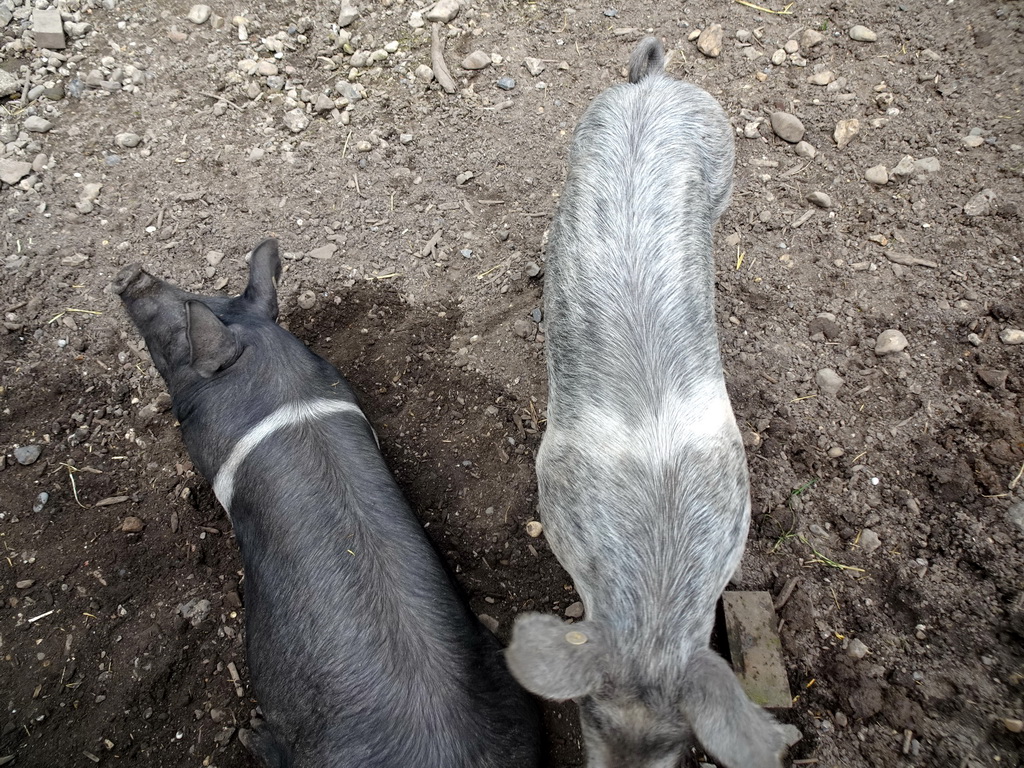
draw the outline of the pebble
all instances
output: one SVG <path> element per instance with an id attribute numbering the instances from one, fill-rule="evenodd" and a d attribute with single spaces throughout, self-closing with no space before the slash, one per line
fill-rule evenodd
<path id="1" fill-rule="evenodd" d="M 831 197 L 827 193 L 820 191 L 811 192 L 807 197 L 807 201 L 819 207 L 825 209 L 830 209 L 833 204 Z"/>
<path id="2" fill-rule="evenodd" d="M 539 537 L 543 532 L 543 526 L 541 522 L 533 520 L 527 522 L 525 528 L 526 532 L 530 537 L 535 538 Z"/>
<path id="3" fill-rule="evenodd" d="M 806 141 L 798 141 L 794 147 L 794 150 L 797 156 L 807 159 L 812 159 L 817 156 L 817 151 L 815 147 Z"/>
<path id="4" fill-rule="evenodd" d="M 985 188 L 971 198 L 964 206 L 964 214 L 970 217 L 976 217 L 990 214 L 993 210 L 993 206 L 996 196 L 995 191 L 989 188 Z"/>
<path id="5" fill-rule="evenodd" d="M 797 53 L 800 49 L 800 43 L 793 39 L 790 39 L 784 44 L 783 49 L 786 54 L 793 54 Z"/>
<path id="6" fill-rule="evenodd" d="M 42 446 L 38 445 L 25 445 L 14 449 L 14 457 L 17 462 L 23 466 L 27 466 L 36 462 L 40 456 L 42 451 Z"/>
<path id="7" fill-rule="evenodd" d="M 839 458 L 845 455 L 845 450 L 841 447 L 837 446 L 833 446 L 828 449 L 827 454 L 829 457 L 834 459 Z"/>
<path id="8" fill-rule="evenodd" d="M 493 617 L 487 614 L 479 614 L 478 619 L 489 632 L 496 633 L 501 623 Z"/>
<path id="9" fill-rule="evenodd" d="M 986 384 L 993 389 L 1000 389 L 1004 388 L 1008 377 L 1008 371 L 1004 369 L 979 368 L 977 372 L 978 377 Z"/>
<path id="10" fill-rule="evenodd" d="M 307 254 L 309 258 L 317 260 L 327 260 L 332 258 L 338 249 L 337 245 L 333 243 L 328 243 L 328 244 L 312 249 Z"/>
<path id="11" fill-rule="evenodd" d="M 697 46 L 699 51 L 706 56 L 714 58 L 718 57 L 721 53 L 723 41 L 723 30 L 720 24 L 714 24 L 701 32 L 697 39 Z"/>
<path id="12" fill-rule="evenodd" d="M 285 113 L 283 119 L 286 126 L 292 133 L 300 133 L 308 127 L 310 121 L 303 108 L 295 108 Z"/>
<path id="13" fill-rule="evenodd" d="M 195 4 L 190 9 L 187 16 L 188 20 L 195 24 L 200 25 L 206 22 L 210 17 L 212 10 L 209 5 L 201 4 Z"/>
<path id="14" fill-rule="evenodd" d="M 862 530 L 859 541 L 861 547 L 866 554 L 871 554 L 881 547 L 881 541 L 879 537 L 873 530 L 866 528 Z"/>
<path id="15" fill-rule="evenodd" d="M 1024 729 L 1024 720 L 1013 718 L 1003 718 L 1002 722 L 1005 728 L 1010 732 L 1020 734 Z"/>
<path id="16" fill-rule="evenodd" d="M 32 507 L 33 513 L 38 513 L 42 511 L 49 499 L 49 494 L 44 491 L 39 493 Z"/>
<path id="17" fill-rule="evenodd" d="M 917 171 L 923 173 L 937 173 L 941 168 L 940 161 L 935 157 L 927 157 L 914 161 L 914 166 Z"/>
<path id="18" fill-rule="evenodd" d="M 533 334 L 535 327 L 533 323 L 526 319 L 522 318 L 519 318 L 514 321 L 512 331 L 518 336 L 522 338 L 528 338 Z"/>
<path id="19" fill-rule="evenodd" d="M 408 22 L 410 27 L 414 29 L 419 29 L 425 26 L 425 22 L 421 11 L 415 10 L 410 13 Z"/>
<path id="20" fill-rule="evenodd" d="M 482 50 L 476 50 L 466 56 L 461 63 L 462 68 L 468 70 L 481 70 L 491 65 L 491 56 Z"/>
<path id="21" fill-rule="evenodd" d="M 821 44 L 825 39 L 824 35 L 815 29 L 806 28 L 799 34 L 799 44 L 802 49 L 807 50 Z"/>
<path id="22" fill-rule="evenodd" d="M 580 601 L 576 601 L 567 607 L 564 612 L 565 617 L 569 618 L 578 619 L 582 617 L 584 613 L 584 604 Z"/>
<path id="23" fill-rule="evenodd" d="M 850 641 L 847 648 L 847 655 L 856 660 L 861 660 L 868 654 L 869 650 L 867 646 L 861 641 L 855 638 Z"/>
<path id="24" fill-rule="evenodd" d="M 343 2 L 337 21 L 338 26 L 342 28 L 349 26 L 359 15 L 359 10 L 356 8 Z"/>
<path id="25" fill-rule="evenodd" d="M 422 15 L 428 21 L 446 23 L 452 20 L 458 15 L 460 8 L 460 4 L 459 0 L 440 0 Z"/>
<path id="26" fill-rule="evenodd" d="M 804 126 L 800 120 L 792 114 L 780 111 L 776 111 L 771 114 L 770 119 L 771 126 L 776 135 L 785 141 L 794 144 L 802 140 L 805 130 Z"/>
<path id="27" fill-rule="evenodd" d="M 25 580 L 20 580 L 15 583 L 16 589 L 28 589 L 32 587 L 35 583 L 35 579 L 23 579 Z"/>
<path id="28" fill-rule="evenodd" d="M 25 120 L 24 125 L 25 130 L 30 132 L 45 133 L 49 132 L 53 127 L 53 123 L 46 119 L 36 115 L 32 115 Z"/>
<path id="29" fill-rule="evenodd" d="M 369 152 L 372 150 L 372 146 L 370 142 L 366 140 L 361 140 L 356 142 L 354 146 L 355 150 L 359 152 Z"/>
<path id="30" fill-rule="evenodd" d="M 908 346 L 908 341 L 903 333 L 896 329 L 888 329 L 880 334 L 877 338 L 875 345 L 874 351 L 877 356 L 881 356 L 902 351 Z"/>
<path id="31" fill-rule="evenodd" d="M 536 277 L 541 274 L 542 268 L 536 262 L 532 261 L 528 261 L 525 266 L 525 271 L 528 277 Z"/>
<path id="32" fill-rule="evenodd" d="M 540 75 L 546 68 L 543 62 L 536 58 L 530 57 L 526 57 L 523 61 L 524 66 L 525 66 L 530 74 L 536 77 Z"/>
<path id="33" fill-rule="evenodd" d="M 889 180 L 889 176 L 887 168 L 883 165 L 877 165 L 868 169 L 865 173 L 865 178 L 869 183 L 880 186 L 887 184 Z"/>
<path id="34" fill-rule="evenodd" d="M 905 179 L 915 176 L 917 169 L 913 156 L 905 155 L 898 163 L 896 167 L 892 169 L 891 175 L 896 178 Z"/>
<path id="35" fill-rule="evenodd" d="M 1002 330 L 999 334 L 1000 341 L 1007 345 L 1019 345 L 1024 344 L 1024 330 L 1009 328 Z"/>
<path id="36" fill-rule="evenodd" d="M 515 79 L 509 76 L 504 76 L 498 80 L 496 84 L 498 88 L 503 90 L 510 91 L 516 87 L 516 83 Z"/>
<path id="37" fill-rule="evenodd" d="M 419 80 L 425 83 L 430 83 L 434 77 L 432 68 L 425 64 L 419 64 L 414 71 L 414 76 Z"/>
<path id="38" fill-rule="evenodd" d="M 211 250 L 205 254 L 205 259 L 211 267 L 215 267 L 220 264 L 224 257 L 224 253 L 216 250 Z"/>
<path id="39" fill-rule="evenodd" d="M 123 133 L 117 134 L 115 138 L 115 142 L 118 146 L 126 148 L 133 148 L 138 146 L 142 142 L 142 138 L 138 134 L 127 132 Z"/>
<path id="40" fill-rule="evenodd" d="M 830 70 L 823 70 L 823 71 L 815 73 L 807 78 L 807 82 L 812 85 L 825 86 L 835 81 L 835 74 Z"/>
<path id="41" fill-rule="evenodd" d="M 310 290 L 305 290 L 297 297 L 297 303 L 299 307 L 305 310 L 312 309 L 316 303 L 316 294 Z"/>
<path id="42" fill-rule="evenodd" d="M 842 149 L 846 147 L 860 131 L 860 122 L 857 118 L 841 120 L 838 122 L 834 131 L 834 139 L 837 145 L 837 148 Z"/>
<path id="43" fill-rule="evenodd" d="M 786 60 L 787 55 L 783 49 L 778 49 L 773 52 L 770 60 L 773 65 L 778 66 L 782 65 Z"/>
<path id="44" fill-rule="evenodd" d="M 140 518 L 133 516 L 126 516 L 120 525 L 120 530 L 124 532 L 129 532 L 133 533 L 140 532 L 145 528 L 144 523 Z"/>
<path id="45" fill-rule="evenodd" d="M 4 183 L 12 186 L 16 184 L 23 178 L 29 175 L 32 171 L 32 167 L 30 163 L 16 160 L 6 159 L 0 159 L 0 180 Z"/>
<path id="46" fill-rule="evenodd" d="M 273 62 L 267 59 L 262 59 L 257 62 L 255 69 L 255 73 L 259 75 L 268 77 L 277 75 L 279 72 L 277 65 Z"/>
<path id="47" fill-rule="evenodd" d="M 854 25 L 849 31 L 849 35 L 852 40 L 860 42 L 875 42 L 877 39 L 877 34 L 873 31 L 865 26 L 861 25 Z"/>
<path id="48" fill-rule="evenodd" d="M 314 105 L 314 110 L 317 112 L 328 112 L 335 107 L 334 100 L 327 95 L 322 93 L 317 96 Z"/>
<path id="49" fill-rule="evenodd" d="M 177 612 L 194 626 L 198 626 L 210 613 L 212 606 L 211 602 L 206 599 L 193 599 L 177 606 Z"/>
<path id="50" fill-rule="evenodd" d="M 961 142 L 964 147 L 971 149 L 979 147 L 985 143 L 983 136 L 973 135 L 969 135 L 961 139 Z"/>
<path id="51" fill-rule="evenodd" d="M 0 98 L 16 93 L 21 89 L 21 84 L 15 76 L 0 68 Z"/>
<path id="52" fill-rule="evenodd" d="M 834 369 L 826 368 L 818 371 L 815 376 L 816 383 L 820 391 L 829 395 L 835 395 L 840 390 L 844 383 L 842 378 Z"/>

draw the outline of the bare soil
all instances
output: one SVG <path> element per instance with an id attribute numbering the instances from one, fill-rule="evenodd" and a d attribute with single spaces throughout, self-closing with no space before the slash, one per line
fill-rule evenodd
<path id="1" fill-rule="evenodd" d="M 429 38 L 409 25 L 414 2 L 364 0 L 348 45 L 359 55 L 398 41 L 397 52 L 357 68 L 365 99 L 316 114 L 295 134 L 284 115 L 348 78 L 353 60 L 337 43 L 337 5 L 325 2 L 212 7 L 227 25 L 188 22 L 189 2 L 69 2 L 61 7 L 92 26 L 56 61 L 31 45 L 24 13 L 0 29 L 0 68 L 35 83 L 63 83 L 64 99 L 0 98 L 2 159 L 41 161 L 31 176 L 1 188 L 0 367 L 0 765 L 251 766 L 236 733 L 251 717 L 243 644 L 244 583 L 228 520 L 186 458 L 158 375 L 107 285 L 119 268 L 135 260 L 190 291 L 238 291 L 246 278 L 244 254 L 264 236 L 277 236 L 287 254 L 281 314 L 288 327 L 347 374 L 361 394 L 396 476 L 477 613 L 495 618 L 503 640 L 521 610 L 562 612 L 578 598 L 544 542 L 524 532 L 537 500 L 532 466 L 545 418 L 542 239 L 560 192 L 570 131 L 593 96 L 617 81 L 634 42 L 657 33 L 673 52 L 669 70 L 710 90 L 737 127 L 736 189 L 717 235 L 720 334 L 733 404 L 748 443 L 755 514 L 738 588 L 783 592 L 798 579 L 778 615 L 794 705 L 777 715 L 804 732 L 789 759 L 817 766 L 1020 766 L 1024 757 L 1024 480 L 1024 345 L 1003 343 L 1004 331 L 1023 328 L 1024 8 L 993 2 L 798 2 L 775 14 L 736 3 L 470 1 L 444 30 L 455 95 L 415 79 L 415 66 L 429 62 Z M 575 710 L 547 707 L 551 767 L 581 766 Z M 779 109 L 799 116 L 817 156 L 799 156 L 766 122 Z M 865 170 L 909 157 L 927 162 L 882 186 L 865 181 Z M 805 28 L 822 32 L 824 41 L 774 66 L 770 57 Z M 721 55 L 705 57 L 687 37 L 716 23 L 725 29 Z M 876 338 L 887 329 L 900 329 L 909 344 L 900 352 L 876 355 Z M 281 81 L 239 70 L 240 59 L 276 61 Z M 860 133 L 841 149 L 832 136 L 838 121 L 857 118 Z M 475 49 L 502 59 L 475 73 L 458 66 Z M 836 394 L 821 390 L 815 375 L 827 367 L 844 380 Z M 878 33 L 876 42 L 856 42 L 846 32 L 859 23 Z M 53 122 L 49 132 L 22 132 L 32 114 Z M 967 203 L 985 188 L 995 195 L 978 216 Z M 14 449 L 41 445 L 40 458 L 23 466 Z M 806 81 L 825 69 L 839 79 L 827 88 Z M 132 88 L 87 85 L 113 79 L 117 68 Z M 806 201 L 817 190 L 831 196 L 830 209 Z M 546 69 L 533 77 L 523 58 L 540 58 Z M 115 139 L 127 131 L 142 139 L 131 148 Z M 246 17 L 248 40 L 229 22 Z M 103 184 L 86 205 L 85 184 Z M 962 143 L 974 128 L 981 146 Z"/>

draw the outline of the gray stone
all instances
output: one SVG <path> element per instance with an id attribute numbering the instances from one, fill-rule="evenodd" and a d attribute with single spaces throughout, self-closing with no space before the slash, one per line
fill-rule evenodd
<path id="1" fill-rule="evenodd" d="M 697 46 L 699 51 L 706 56 L 716 58 L 721 54 L 723 41 L 723 30 L 721 24 L 712 24 L 711 26 L 703 30 L 697 39 Z"/>
<path id="2" fill-rule="evenodd" d="M 785 62 L 787 57 L 785 50 L 780 48 L 774 51 L 770 57 L 771 63 L 775 66 L 780 66 Z"/>
<path id="3" fill-rule="evenodd" d="M 59 11 L 55 8 L 47 10 L 35 10 L 32 14 L 32 29 L 36 46 L 53 50 L 66 48 L 62 19 Z"/>
<path id="4" fill-rule="evenodd" d="M 414 72 L 415 77 L 419 80 L 425 83 L 430 83 L 433 79 L 434 76 L 431 67 L 425 64 L 419 64 Z"/>
<path id="5" fill-rule="evenodd" d="M 810 49 L 822 43 L 825 39 L 824 35 L 814 29 L 806 28 L 800 34 L 798 39 L 801 49 L 806 50 Z"/>
<path id="6" fill-rule="evenodd" d="M 1007 516 L 1010 522 L 1018 527 L 1024 533 L 1024 501 L 1013 504 L 1007 511 Z"/>
<path id="7" fill-rule="evenodd" d="M 905 336 L 901 331 L 894 329 L 889 329 L 881 333 L 877 338 L 875 345 L 874 351 L 877 356 L 881 356 L 902 351 L 908 346 L 908 341 Z"/>
<path id="8" fill-rule="evenodd" d="M 835 74 L 830 70 L 823 70 L 823 71 L 815 73 L 808 77 L 807 81 L 809 84 L 821 86 L 826 86 L 835 81 Z"/>
<path id="9" fill-rule="evenodd" d="M 917 168 L 914 157 L 907 155 L 902 157 L 896 167 L 892 169 L 891 175 L 896 178 L 903 179 L 912 178 L 917 172 Z"/>
<path id="10" fill-rule="evenodd" d="M 16 93 L 21 89 L 21 84 L 16 76 L 0 68 L 0 98 Z"/>
<path id="11" fill-rule="evenodd" d="M 834 139 L 838 149 L 844 149 L 860 131 L 860 123 L 857 118 L 839 120 L 834 131 Z"/>
<path id="12" fill-rule="evenodd" d="M 506 76 L 499 79 L 496 84 L 498 88 L 503 90 L 510 91 L 516 87 L 516 82 L 514 78 Z"/>
<path id="13" fill-rule="evenodd" d="M 862 25 L 854 25 L 849 31 L 849 35 L 852 40 L 860 42 L 875 42 L 877 39 L 877 34 L 870 29 Z"/>
<path id="14" fill-rule="evenodd" d="M 865 178 L 869 183 L 880 186 L 887 184 L 889 179 L 888 169 L 883 165 L 877 165 L 868 169 L 865 173 Z"/>
<path id="15" fill-rule="evenodd" d="M 32 167 L 30 163 L 26 162 L 8 159 L 0 159 L 0 180 L 4 183 L 12 186 L 31 173 Z"/>
<path id="16" fill-rule="evenodd" d="M 817 153 L 817 149 L 812 145 L 809 142 L 801 140 L 795 144 L 794 149 L 797 156 L 807 159 L 812 159 L 816 157 Z"/>
<path id="17" fill-rule="evenodd" d="M 35 513 L 41 512 L 44 508 L 49 499 L 49 494 L 44 491 L 39 493 L 32 507 L 32 511 Z"/>
<path id="18" fill-rule="evenodd" d="M 458 15 L 461 6 L 459 0 L 439 0 L 423 14 L 424 18 L 428 21 L 446 23 L 452 20 Z"/>
<path id="19" fill-rule="evenodd" d="M 771 113 L 770 120 L 772 128 L 776 135 L 789 143 L 794 144 L 801 141 L 805 132 L 805 128 L 800 120 L 792 114 L 780 111 Z"/>
<path id="20" fill-rule="evenodd" d="M 319 113 L 332 111 L 331 110 L 335 107 L 334 100 L 325 94 L 322 93 L 317 95 L 314 105 L 314 110 Z"/>
<path id="21" fill-rule="evenodd" d="M 532 76 L 539 76 L 544 70 L 546 68 L 543 62 L 536 58 L 530 57 L 526 57 L 523 61 L 524 65 Z"/>
<path id="22" fill-rule="evenodd" d="M 842 377 L 835 371 L 829 368 L 825 368 L 818 371 L 815 376 L 816 383 L 820 391 L 829 395 L 834 395 L 840 390 L 844 383 Z"/>
<path id="23" fill-rule="evenodd" d="M 25 119 L 24 126 L 25 130 L 31 132 L 46 133 L 53 129 L 53 123 L 48 120 L 37 115 L 33 115 Z"/>
<path id="24" fill-rule="evenodd" d="M 356 8 L 344 2 L 339 12 L 339 14 L 337 22 L 339 27 L 343 28 L 349 26 L 359 15 L 359 10 Z"/>
<path id="25" fill-rule="evenodd" d="M 975 195 L 965 204 L 963 208 L 965 215 L 972 217 L 987 215 L 993 211 L 993 206 L 996 196 L 995 191 L 989 188 L 985 188 Z"/>
<path id="26" fill-rule="evenodd" d="M 978 377 L 986 384 L 993 389 L 1000 389 L 1004 388 L 1008 377 L 1008 370 L 1004 369 L 979 368 L 977 372 Z"/>
<path id="27" fill-rule="evenodd" d="M 979 135 L 969 135 L 961 139 L 961 143 L 966 148 L 971 149 L 979 147 L 985 143 L 984 138 Z"/>
<path id="28" fill-rule="evenodd" d="M 1009 328 L 1007 328 L 999 333 L 999 338 L 1005 345 L 1019 345 L 1024 344 L 1024 330 Z"/>
<path id="29" fill-rule="evenodd" d="M 923 173 L 937 173 L 941 168 L 940 161 L 935 157 L 926 157 L 914 161 L 914 165 L 917 171 Z"/>
<path id="30" fill-rule="evenodd" d="M 576 601 L 567 607 L 564 612 L 564 616 L 568 618 L 578 619 L 582 617 L 584 613 L 584 606 L 582 602 Z"/>
<path id="31" fill-rule="evenodd" d="M 859 545 L 866 554 L 871 554 L 880 548 L 881 544 L 880 538 L 873 530 L 866 528 L 862 530 L 859 540 Z"/>
<path id="32" fill-rule="evenodd" d="M 333 243 L 330 243 L 313 249 L 306 254 L 311 258 L 318 260 L 327 260 L 332 258 L 338 249 L 337 245 Z"/>
<path id="33" fill-rule="evenodd" d="M 260 59 L 257 63 L 255 69 L 255 74 L 266 77 L 274 76 L 278 74 L 279 70 L 276 64 L 272 61 L 268 59 Z"/>
<path id="34" fill-rule="evenodd" d="M 466 56 L 461 63 L 462 68 L 468 70 L 481 70 L 491 65 L 491 56 L 482 50 L 476 50 Z"/>
<path id="35" fill-rule="evenodd" d="M 187 16 L 188 20 L 195 24 L 200 25 L 206 22 L 210 17 L 212 10 L 209 5 L 201 4 L 195 4 L 190 9 Z"/>
<path id="36" fill-rule="evenodd" d="M 488 629 L 492 633 L 496 633 L 500 626 L 500 622 L 495 618 L 487 614 L 479 614 L 478 619 L 484 627 Z"/>
<path id="37" fill-rule="evenodd" d="M 206 599 L 193 599 L 177 606 L 177 612 L 184 618 L 190 622 L 192 626 L 198 626 L 210 613 L 212 606 L 211 602 Z"/>
<path id="38" fill-rule="evenodd" d="M 284 118 L 284 122 L 287 128 L 293 133 L 300 133 L 308 127 L 310 121 L 303 108 L 295 108 L 285 113 Z"/>
<path id="39" fill-rule="evenodd" d="M 363 93 L 356 85 L 346 80 L 342 80 L 335 83 L 335 91 L 342 97 L 346 99 L 351 103 L 355 103 L 363 98 Z"/>
<path id="40" fill-rule="evenodd" d="M 14 457 L 17 462 L 23 466 L 27 466 L 36 462 L 40 456 L 42 451 L 42 445 L 32 445 L 19 446 L 14 451 Z"/>
<path id="41" fill-rule="evenodd" d="M 811 193 L 807 196 L 807 200 L 818 207 L 825 209 L 830 209 L 833 204 L 831 197 L 827 193 L 820 191 L 816 191 Z"/>
<path id="42" fill-rule="evenodd" d="M 849 643 L 847 649 L 847 655 L 856 660 L 861 660 L 869 653 L 869 649 L 861 640 L 854 638 Z"/>
<path id="43" fill-rule="evenodd" d="M 128 148 L 133 148 L 138 146 L 142 142 L 142 138 L 137 134 L 128 132 L 118 134 L 115 138 L 115 142 L 118 146 Z"/>

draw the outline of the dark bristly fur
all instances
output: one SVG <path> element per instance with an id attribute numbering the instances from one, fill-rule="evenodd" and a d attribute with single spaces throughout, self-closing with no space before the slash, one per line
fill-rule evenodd
<path id="1" fill-rule="evenodd" d="M 715 326 L 712 228 L 730 201 L 733 166 L 733 133 L 719 105 L 704 90 L 666 76 L 661 43 L 650 37 L 640 43 L 629 60 L 629 83 L 608 88 L 586 111 L 573 136 L 566 185 L 550 235 L 544 291 L 549 380 L 548 424 L 537 460 L 541 516 L 551 548 L 572 577 L 586 607 L 586 620 L 570 626 L 553 616 L 530 614 L 518 618 L 507 657 L 514 675 L 537 695 L 578 701 L 590 768 L 677 768 L 692 735 L 727 768 L 777 768 L 784 745 L 780 727 L 744 695 L 732 671 L 708 647 L 716 602 L 741 558 L 749 522 L 749 492 L 744 450 L 726 392 Z"/>
<path id="2" fill-rule="evenodd" d="M 243 295 L 232 299 L 203 297 L 181 291 L 133 266 L 123 271 L 114 284 L 169 388 L 188 452 L 229 510 L 245 568 L 247 662 L 265 721 L 244 739 L 267 768 L 518 768 L 537 765 L 539 725 L 531 702 L 507 671 L 497 642 L 463 604 L 384 462 L 371 430 L 342 374 L 277 325 L 276 279 L 281 274 L 276 241 L 266 241 L 252 253 L 249 285 Z M 254 445 L 230 481 L 218 476 L 249 431 L 289 405 L 301 414 L 308 403 L 316 404 L 305 417 L 287 421 Z"/>

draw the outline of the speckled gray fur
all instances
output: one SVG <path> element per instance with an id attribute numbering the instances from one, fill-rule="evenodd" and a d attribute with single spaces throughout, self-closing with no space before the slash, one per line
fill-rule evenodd
<path id="1" fill-rule="evenodd" d="M 538 695 L 578 701 L 590 768 L 676 768 L 693 735 L 724 765 L 733 768 L 776 768 L 784 742 L 777 724 L 744 696 L 732 671 L 708 647 L 716 602 L 741 559 L 750 516 L 748 478 L 742 441 L 727 397 L 715 327 L 712 228 L 730 200 L 734 159 L 732 131 L 719 104 L 702 89 L 666 76 L 661 43 L 650 37 L 639 44 L 630 61 L 630 82 L 607 89 L 586 111 L 573 136 L 567 181 L 550 235 L 544 292 L 549 381 L 548 425 L 537 460 L 541 516 L 551 547 L 573 579 L 586 608 L 586 620 L 571 626 L 554 617 L 529 614 L 518 619 L 508 656 L 513 674 Z M 584 633 L 586 643 L 565 640 L 571 629 Z"/>

